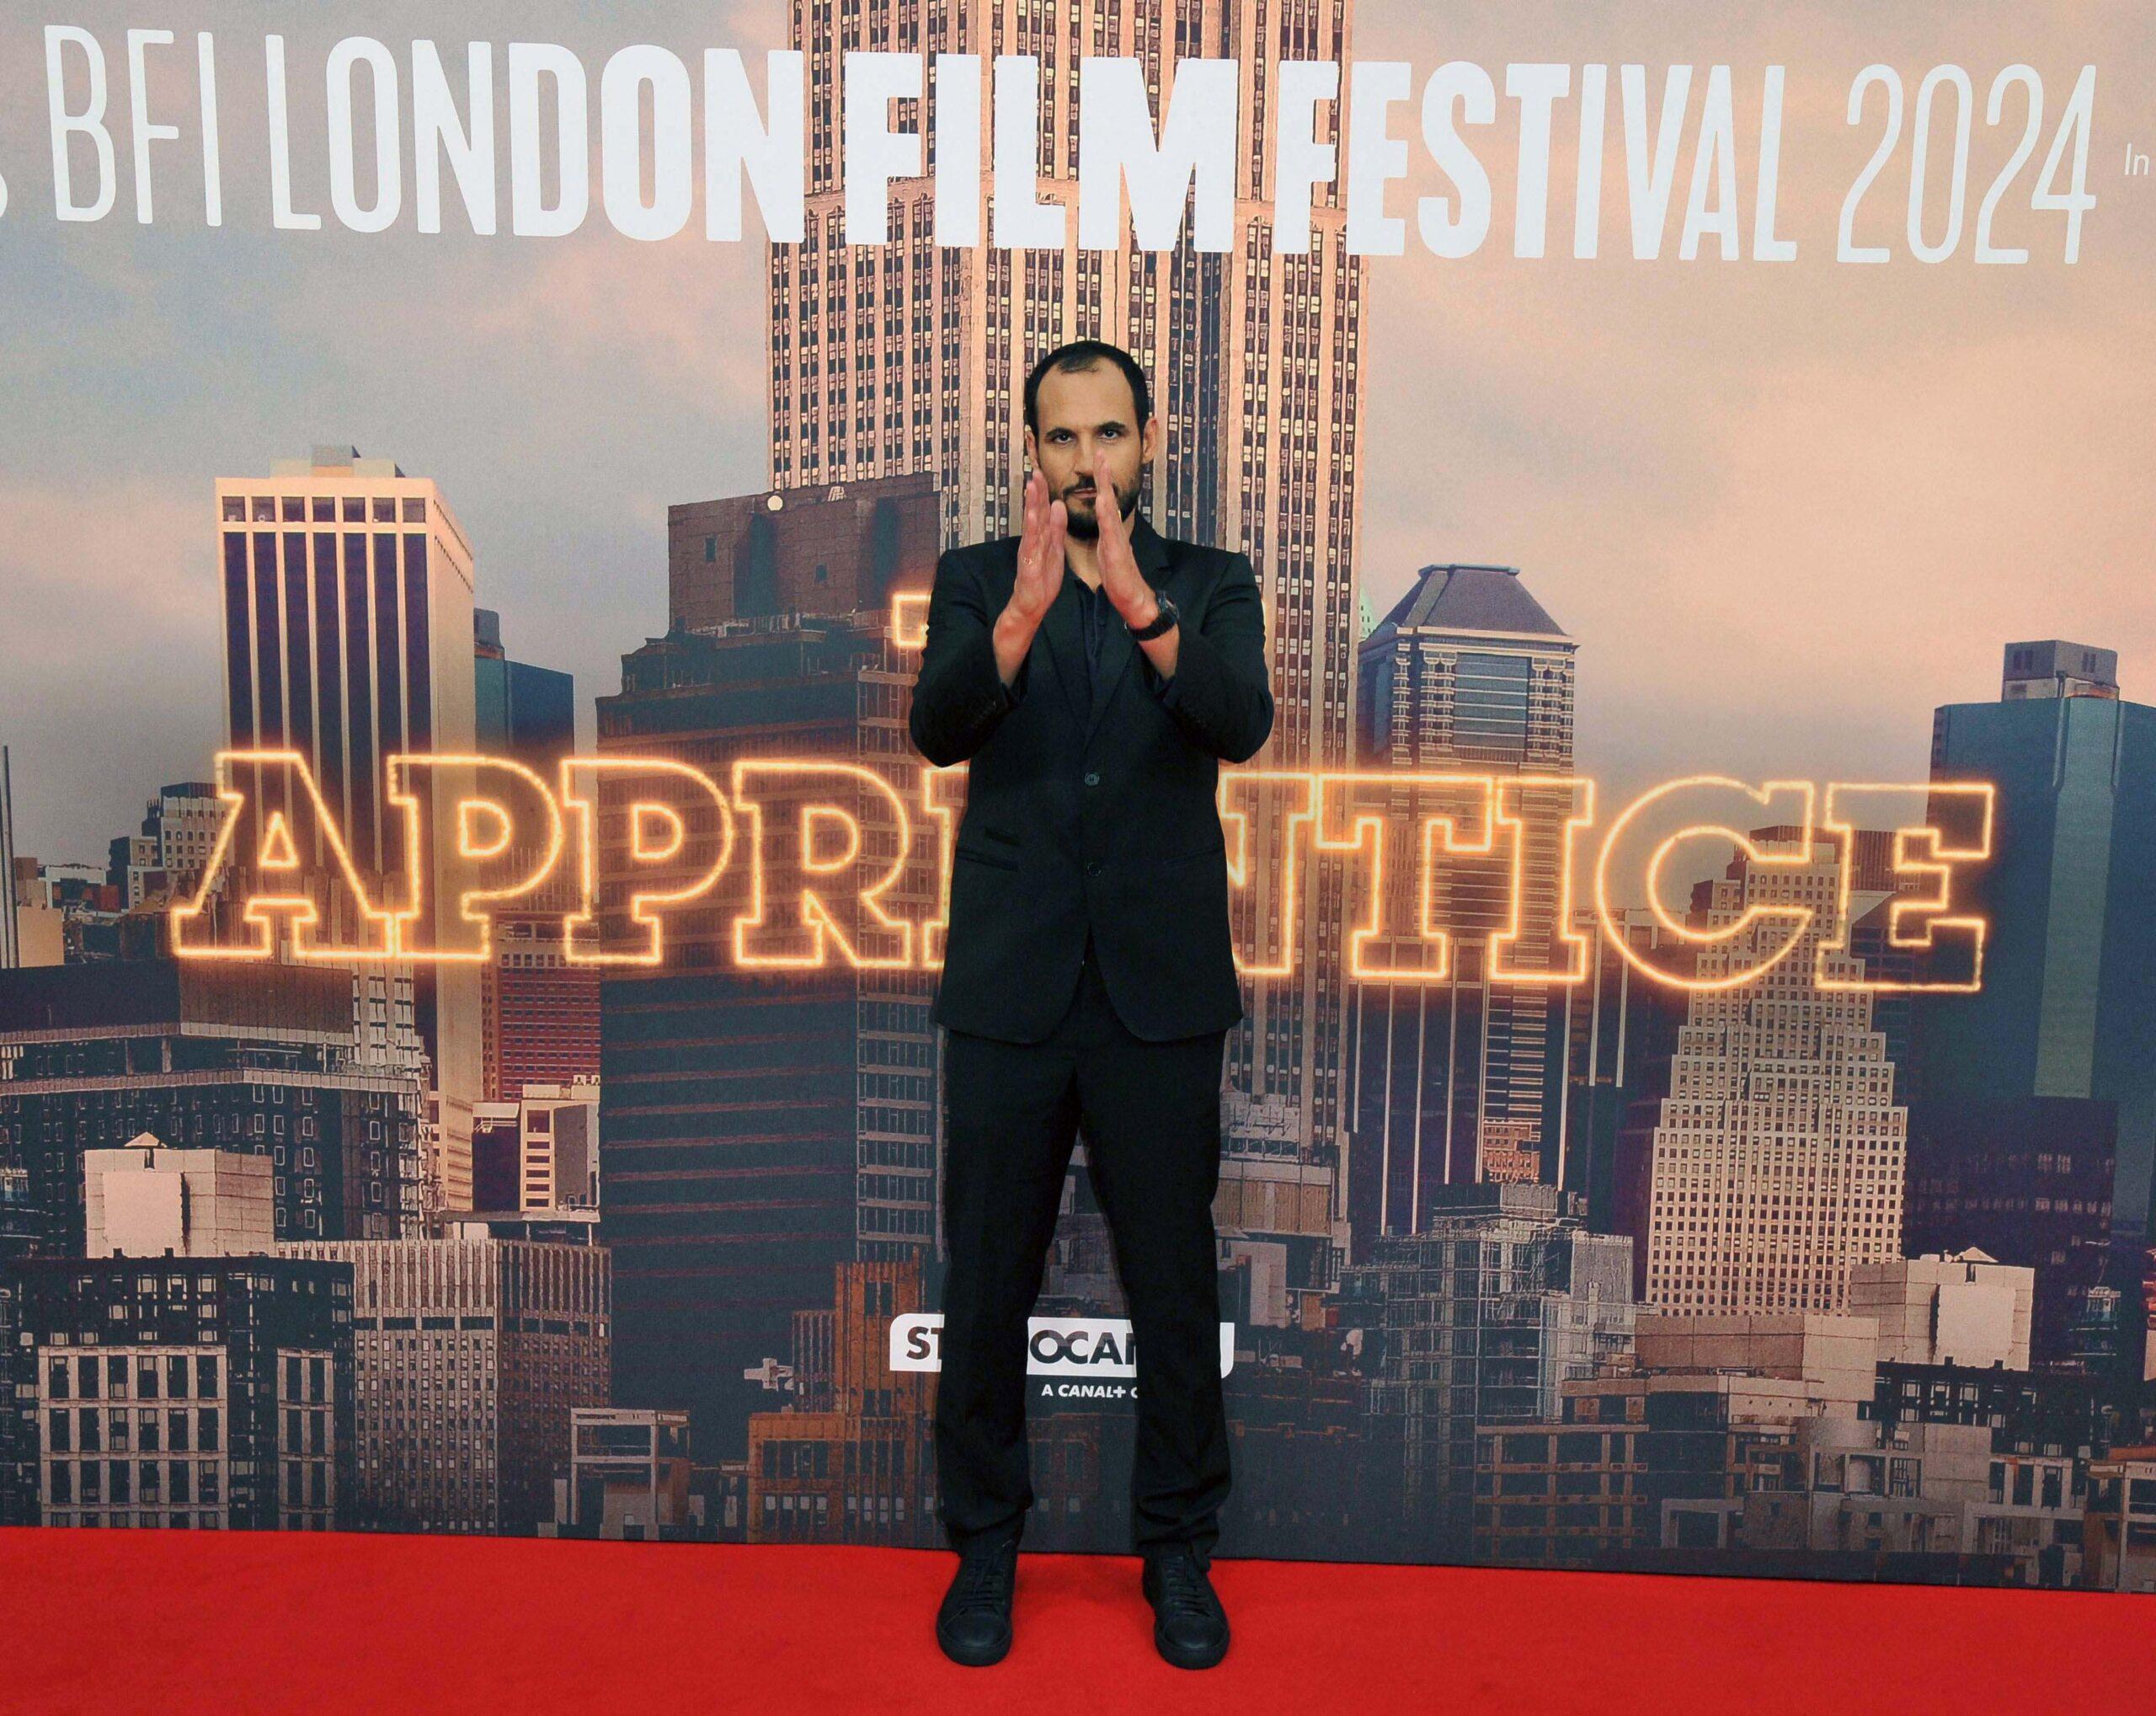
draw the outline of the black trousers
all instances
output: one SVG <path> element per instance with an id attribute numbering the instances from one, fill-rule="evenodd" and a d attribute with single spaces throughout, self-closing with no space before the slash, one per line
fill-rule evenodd
<path id="1" fill-rule="evenodd" d="M 947 1140 L 943 1205 L 948 1254 L 934 1427 L 942 1519 L 953 1548 L 1023 1526 L 1033 1502 L 1026 1426 L 1027 1323 L 1037 1298 L 1074 1140 L 1082 1126 L 1091 1179 L 1108 1226 L 1136 1343 L 1137 1423 L 1133 1478 L 1133 1548 L 1140 1553 L 1186 1542 L 1209 1558 L 1231 1476 L 1219 1367 L 1219 1302 L 1212 1206 L 1219 1171 L 1219 1083 L 1225 1032 L 1160 1043 L 1134 1038 L 1114 1014 L 1090 952 L 1070 1009 L 1046 1041 L 1019 1045 L 953 1032 L 947 1045 Z"/>

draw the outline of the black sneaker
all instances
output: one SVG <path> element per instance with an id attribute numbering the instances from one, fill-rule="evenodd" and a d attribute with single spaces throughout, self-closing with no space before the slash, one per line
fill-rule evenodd
<path id="1" fill-rule="evenodd" d="M 1205 1563 L 1188 1546 L 1178 1546 L 1146 1555 L 1141 1586 L 1155 1614 L 1155 1642 L 1159 1654 L 1171 1665 L 1189 1669 L 1210 1668 L 1223 1660 L 1230 1644 L 1230 1631 L 1225 1611 L 1210 1582 Z"/>
<path id="2" fill-rule="evenodd" d="M 1012 1639 L 1011 1613 L 1019 1539 L 1014 1535 L 966 1549 L 941 1606 L 937 1623 L 937 1638 L 946 1656 L 965 1666 L 986 1666 L 1001 1660 L 1009 1650 Z"/>

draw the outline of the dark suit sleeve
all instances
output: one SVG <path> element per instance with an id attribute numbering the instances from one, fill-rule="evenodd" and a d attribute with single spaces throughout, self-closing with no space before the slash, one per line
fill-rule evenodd
<path id="1" fill-rule="evenodd" d="M 925 647 L 910 708 L 910 731 L 915 746 L 931 764 L 944 767 L 970 760 L 1022 696 L 1027 676 L 1022 662 L 1014 685 L 1006 687 L 996 667 L 993 641 L 994 614 L 990 614 L 977 567 L 957 550 L 946 550 L 939 559 L 929 604 Z"/>
<path id="2" fill-rule="evenodd" d="M 1181 626 L 1176 673 L 1163 687 L 1147 661 L 1161 701 L 1184 732 L 1202 749 L 1231 763 L 1244 762 L 1258 750 L 1270 733 L 1275 712 L 1265 659 L 1264 622 L 1257 585 L 1247 556 L 1232 553 L 1197 628 Z"/>

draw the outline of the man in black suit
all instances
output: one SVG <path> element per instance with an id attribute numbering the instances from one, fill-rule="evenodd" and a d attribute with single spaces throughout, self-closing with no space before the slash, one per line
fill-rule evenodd
<path id="1" fill-rule="evenodd" d="M 942 1521 L 961 1563 L 938 1614 L 938 1640 L 954 1660 L 985 1665 L 1007 1651 L 1018 1542 L 1032 1503 L 1025 1419 L 1026 1337 L 1073 1142 L 1081 1127 L 1134 1328 L 1139 1382 L 1132 1523 L 1161 1655 L 1181 1666 L 1209 1667 L 1225 1654 L 1229 1628 L 1207 1572 L 1231 1473 L 1220 1381 L 1214 1197 L 1219 1173 L 1219 1083 L 1224 1034 L 1242 1015 L 1230 949 L 1225 847 L 1216 806 L 1217 765 L 1255 753 L 1273 724 L 1258 588 L 1246 555 L 1162 538 L 1135 509 L 1160 432 L 1141 368 L 1117 347 L 1081 340 L 1043 357 L 1026 381 L 1027 484 L 1022 535 L 947 552 L 937 565 L 910 725 L 915 744 L 933 764 L 971 763 L 966 810 L 955 843 L 944 970 L 934 1017 L 947 1029 L 947 1271 L 935 1429 Z"/>

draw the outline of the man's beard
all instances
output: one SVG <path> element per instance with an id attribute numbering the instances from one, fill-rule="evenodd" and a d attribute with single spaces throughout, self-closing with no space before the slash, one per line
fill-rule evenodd
<path id="1" fill-rule="evenodd" d="M 1070 505 L 1070 497 L 1066 494 L 1066 532 L 1070 537 L 1084 540 L 1097 540 L 1099 533 L 1097 493 L 1093 498 L 1095 510 L 1082 516 Z M 1139 498 L 1142 480 L 1142 473 L 1126 489 L 1117 486 L 1115 494 L 1120 516 L 1126 520 L 1133 515 Z"/>

